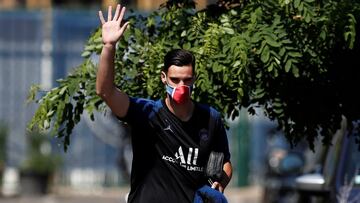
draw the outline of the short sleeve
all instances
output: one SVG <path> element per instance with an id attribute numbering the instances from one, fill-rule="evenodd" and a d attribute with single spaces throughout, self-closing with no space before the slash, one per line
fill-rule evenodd
<path id="1" fill-rule="evenodd" d="M 215 116 L 215 126 L 216 126 L 215 130 L 214 147 L 214 151 L 221 152 L 224 154 L 224 162 L 229 162 L 230 160 L 230 155 L 231 157 L 229 150 L 228 140 L 226 131 L 220 115 L 220 113 L 217 112 L 211 116 Z"/>
<path id="2" fill-rule="evenodd" d="M 122 118 L 118 117 L 118 119 L 127 123 L 131 125 L 137 126 L 141 126 L 148 122 L 149 115 L 150 115 L 154 107 L 155 102 L 151 100 L 142 98 L 130 97 L 130 102 L 128 111 L 125 117 Z"/>

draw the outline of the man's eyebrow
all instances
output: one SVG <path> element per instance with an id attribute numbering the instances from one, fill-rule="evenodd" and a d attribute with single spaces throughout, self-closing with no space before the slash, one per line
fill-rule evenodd
<path id="1" fill-rule="evenodd" d="M 179 78 L 184 79 L 190 79 L 194 78 L 194 76 L 186 77 L 182 78 L 182 77 L 171 76 L 168 78 L 175 79 L 181 79 Z"/>

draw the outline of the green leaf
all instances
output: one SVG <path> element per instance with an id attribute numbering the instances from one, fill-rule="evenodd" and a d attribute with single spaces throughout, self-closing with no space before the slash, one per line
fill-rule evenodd
<path id="1" fill-rule="evenodd" d="M 263 63 L 267 63 L 269 59 L 270 55 L 269 47 L 267 46 L 265 46 L 261 54 L 261 60 Z"/>
<path id="2" fill-rule="evenodd" d="M 262 73 L 260 71 L 257 75 L 256 73 L 256 78 L 259 79 L 262 77 Z"/>
<path id="3" fill-rule="evenodd" d="M 183 30 L 180 36 L 183 37 L 187 35 L 187 33 L 185 29 L 184 32 Z"/>
<path id="4" fill-rule="evenodd" d="M 283 104 L 279 102 L 276 102 L 276 101 L 272 103 L 273 106 L 277 108 L 279 108 L 283 107 Z"/>
<path id="5" fill-rule="evenodd" d="M 298 9 L 300 10 L 298 11 L 303 11 L 304 9 L 304 2 L 301 2 L 299 5 Z"/>
<path id="6" fill-rule="evenodd" d="M 185 43 L 183 46 L 184 49 L 190 50 L 191 49 L 191 45 L 188 41 L 188 43 Z"/>
<path id="7" fill-rule="evenodd" d="M 294 0 L 294 8 L 298 8 L 300 4 L 300 0 Z"/>
<path id="8" fill-rule="evenodd" d="M 225 84 L 227 82 L 229 77 L 228 78 L 228 74 L 224 74 L 223 76 L 223 80 Z"/>
<path id="9" fill-rule="evenodd" d="M 49 121 L 48 120 L 44 120 L 44 121 L 43 125 L 44 129 L 49 129 L 50 125 Z"/>
<path id="10" fill-rule="evenodd" d="M 283 44 L 291 44 L 292 42 L 292 41 L 288 39 L 285 39 L 280 42 Z"/>
<path id="11" fill-rule="evenodd" d="M 279 52 L 279 56 L 282 56 L 280 57 L 284 56 L 284 54 L 286 50 L 284 47 L 282 47 Z"/>
<path id="12" fill-rule="evenodd" d="M 266 44 L 266 42 L 264 39 L 261 43 L 261 45 L 259 49 L 257 49 L 255 53 L 257 54 L 261 54 L 262 53 L 264 48 Z"/>
<path id="13" fill-rule="evenodd" d="M 292 70 L 292 74 L 293 72 L 294 77 L 298 78 L 300 76 L 299 73 L 299 69 L 295 66 L 293 64 Z"/>
<path id="14" fill-rule="evenodd" d="M 289 72 L 289 71 L 291 68 L 292 64 L 292 60 L 290 59 L 288 59 L 285 65 L 285 71 L 288 72 Z"/>
<path id="15" fill-rule="evenodd" d="M 48 100 L 51 101 L 56 101 L 54 100 L 58 99 L 59 95 L 57 94 L 53 96 Z"/>
<path id="16" fill-rule="evenodd" d="M 279 54 L 276 52 L 272 50 L 271 49 L 270 53 L 273 59 L 279 60 L 281 58 Z"/>
<path id="17" fill-rule="evenodd" d="M 102 37 L 99 37 L 95 39 L 94 42 L 97 43 L 102 43 L 103 41 L 102 42 Z"/>
<path id="18" fill-rule="evenodd" d="M 89 51 L 85 51 L 80 55 L 83 57 L 89 57 L 91 54 L 91 52 Z"/>
<path id="19" fill-rule="evenodd" d="M 48 117 L 52 117 L 54 115 L 55 111 L 56 110 L 52 110 L 48 112 L 47 112 L 46 116 Z"/>
<path id="20" fill-rule="evenodd" d="M 327 35 L 326 31 L 322 30 L 320 34 L 320 38 L 323 40 L 325 40 Z"/>
<path id="21" fill-rule="evenodd" d="M 96 49 L 101 50 L 103 46 L 103 44 L 99 44 L 95 46 Z"/>
<path id="22" fill-rule="evenodd" d="M 273 63 L 270 63 L 270 64 L 267 69 L 269 73 L 270 72 L 273 70 Z"/>
<path id="23" fill-rule="evenodd" d="M 225 33 L 232 35 L 235 33 L 233 29 L 225 27 L 222 29 L 226 32 Z"/>
<path id="24" fill-rule="evenodd" d="M 254 93 L 254 99 L 260 99 L 264 97 L 266 93 L 264 90 L 265 89 L 258 88 L 260 89 L 256 89 L 256 91 Z"/>
<path id="25" fill-rule="evenodd" d="M 266 39 L 267 44 L 268 44 L 273 47 L 279 47 L 282 45 L 274 40 L 273 39 L 273 38 L 266 36 L 264 36 L 265 41 Z"/>
<path id="26" fill-rule="evenodd" d="M 84 47 L 86 48 L 83 50 L 87 51 L 90 51 L 94 49 L 96 47 L 93 45 L 89 45 Z"/>
<path id="27" fill-rule="evenodd" d="M 235 62 L 233 66 L 233 67 L 237 67 L 242 63 L 238 60 L 236 61 Z"/>
<path id="28" fill-rule="evenodd" d="M 134 28 L 135 32 L 134 35 L 135 33 L 135 38 L 138 39 L 142 38 L 142 33 L 140 29 L 135 29 Z"/>
<path id="29" fill-rule="evenodd" d="M 59 93 L 61 95 L 63 95 L 67 89 L 68 87 L 69 86 L 66 86 L 62 87 Z"/>
<path id="30" fill-rule="evenodd" d="M 242 88 L 240 86 L 237 90 L 238 93 L 240 97 L 244 96 L 244 92 Z"/>
<path id="31" fill-rule="evenodd" d="M 216 73 L 220 72 L 222 69 L 220 65 L 216 62 L 215 62 L 212 67 L 213 72 Z"/>
<path id="32" fill-rule="evenodd" d="M 255 32 L 257 33 L 253 33 L 255 34 L 251 36 L 251 43 L 255 43 L 253 44 L 257 43 L 262 39 L 259 32 Z"/>
<path id="33" fill-rule="evenodd" d="M 37 93 L 40 89 L 40 85 L 31 85 L 29 93 L 27 99 L 27 103 L 28 103 L 35 100 L 36 95 Z"/>
<path id="34" fill-rule="evenodd" d="M 310 15 L 306 13 L 304 16 L 304 19 L 306 23 L 310 23 L 311 19 L 311 16 Z"/>
<path id="35" fill-rule="evenodd" d="M 124 32 L 123 37 L 124 41 L 126 41 L 126 42 L 130 40 L 131 34 L 130 29 L 128 29 Z"/>
<path id="36" fill-rule="evenodd" d="M 283 114 L 283 109 L 279 108 L 279 109 L 274 108 L 273 111 L 277 114 Z"/>
<path id="37" fill-rule="evenodd" d="M 295 52 L 291 51 L 293 52 L 288 52 L 288 55 L 296 58 L 302 57 L 302 54 L 299 52 Z"/>

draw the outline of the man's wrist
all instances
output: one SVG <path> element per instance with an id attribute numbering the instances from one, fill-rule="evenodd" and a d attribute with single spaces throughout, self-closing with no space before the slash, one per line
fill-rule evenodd
<path id="1" fill-rule="evenodd" d="M 230 179 L 228 175 L 223 171 L 222 171 L 220 180 L 219 181 L 219 182 L 222 186 L 224 188 L 227 186 L 230 181 Z"/>
<path id="2" fill-rule="evenodd" d="M 114 49 L 116 45 L 117 44 L 111 43 L 104 43 L 103 47 L 110 49 Z"/>

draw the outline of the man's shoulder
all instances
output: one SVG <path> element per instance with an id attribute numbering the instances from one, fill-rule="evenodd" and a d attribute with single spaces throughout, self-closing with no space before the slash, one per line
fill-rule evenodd
<path id="1" fill-rule="evenodd" d="M 130 101 L 130 103 L 131 103 L 144 106 L 147 105 L 152 105 L 152 106 L 156 105 L 156 103 L 157 101 L 151 99 L 138 97 L 129 97 Z"/>
<path id="2" fill-rule="evenodd" d="M 140 107 L 144 109 L 158 109 L 162 107 L 163 106 L 161 100 L 154 100 L 146 98 L 134 97 L 130 97 L 130 106 L 136 106 Z"/>
<path id="3" fill-rule="evenodd" d="M 149 103 L 154 103 L 155 101 L 150 99 L 138 97 L 133 97 L 129 96 L 131 102 L 136 103 L 140 103 L 144 104 Z"/>
<path id="4" fill-rule="evenodd" d="M 211 116 L 217 118 L 215 117 L 220 117 L 221 115 L 215 108 L 207 104 L 197 103 L 196 104 L 197 107 L 200 111 L 205 112 Z"/>

